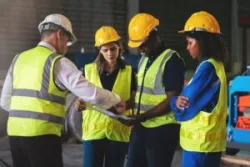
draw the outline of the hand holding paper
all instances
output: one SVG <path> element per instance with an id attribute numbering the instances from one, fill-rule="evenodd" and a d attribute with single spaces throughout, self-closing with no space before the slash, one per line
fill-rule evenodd
<path id="1" fill-rule="evenodd" d="M 116 112 L 119 114 L 121 114 L 126 111 L 126 102 L 124 101 L 122 101 L 116 105 L 115 106 Z"/>

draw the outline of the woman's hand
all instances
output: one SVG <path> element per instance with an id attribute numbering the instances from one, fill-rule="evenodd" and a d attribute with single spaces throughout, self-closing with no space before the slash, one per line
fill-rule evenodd
<path id="1" fill-rule="evenodd" d="M 120 114 L 121 114 L 126 111 L 126 102 L 122 100 L 122 101 L 114 106 L 116 110 L 117 113 Z"/>
<path id="2" fill-rule="evenodd" d="M 175 104 L 176 104 L 176 105 L 179 109 L 183 110 L 183 109 L 188 107 L 190 103 L 189 104 L 189 99 L 187 97 L 183 96 L 178 96 L 178 97 Z"/>

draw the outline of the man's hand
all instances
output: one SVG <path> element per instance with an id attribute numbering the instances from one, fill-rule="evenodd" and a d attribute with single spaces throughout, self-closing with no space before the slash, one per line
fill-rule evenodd
<path id="1" fill-rule="evenodd" d="M 80 112 L 85 109 L 86 109 L 85 102 L 85 101 L 79 98 L 75 101 L 74 107 L 75 105 L 75 109 L 79 112 Z"/>
<path id="2" fill-rule="evenodd" d="M 126 111 L 126 102 L 125 101 L 121 101 L 121 102 L 115 105 L 116 112 L 119 114 L 121 114 Z"/>
<path id="3" fill-rule="evenodd" d="M 187 97 L 183 96 L 178 96 L 177 100 L 176 101 L 176 105 L 179 109 L 183 110 L 184 108 L 188 107 L 190 103 L 189 104 L 189 99 Z"/>

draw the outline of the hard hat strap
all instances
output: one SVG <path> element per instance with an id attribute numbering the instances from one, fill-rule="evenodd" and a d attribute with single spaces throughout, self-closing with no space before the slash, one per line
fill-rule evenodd
<path id="1" fill-rule="evenodd" d="M 201 32 L 199 31 L 205 32 L 209 32 L 204 28 L 194 28 L 190 31 L 193 32 L 198 31 Z"/>
<path id="2" fill-rule="evenodd" d="M 48 23 L 43 23 L 45 24 L 41 25 L 41 32 L 40 30 L 41 34 L 43 31 L 49 30 L 53 31 L 62 30 L 71 40 L 72 36 L 71 38 L 71 33 L 67 31 L 64 27 L 61 26 L 51 22 L 46 22 Z"/>

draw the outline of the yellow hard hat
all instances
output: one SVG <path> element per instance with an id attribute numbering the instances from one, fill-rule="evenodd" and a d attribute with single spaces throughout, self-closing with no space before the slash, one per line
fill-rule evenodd
<path id="1" fill-rule="evenodd" d="M 96 47 L 100 47 L 100 46 L 108 43 L 113 42 L 120 40 L 121 37 L 119 36 L 117 32 L 113 27 L 109 26 L 103 26 L 97 30 L 95 34 L 95 45 Z"/>
<path id="2" fill-rule="evenodd" d="M 193 31 L 205 31 L 211 33 L 215 33 L 220 34 L 220 27 L 218 22 L 215 17 L 207 12 L 203 11 L 198 11 L 200 12 L 193 13 L 186 22 L 185 25 L 184 30 L 178 31 L 179 33 L 183 33 Z"/>
<path id="3" fill-rule="evenodd" d="M 139 13 L 132 18 L 129 24 L 128 31 L 129 37 L 129 41 L 128 43 L 129 47 L 134 48 L 139 47 L 145 40 L 149 35 L 152 30 L 157 26 L 159 25 L 159 20 L 153 16 L 149 14 L 145 13 Z"/>

